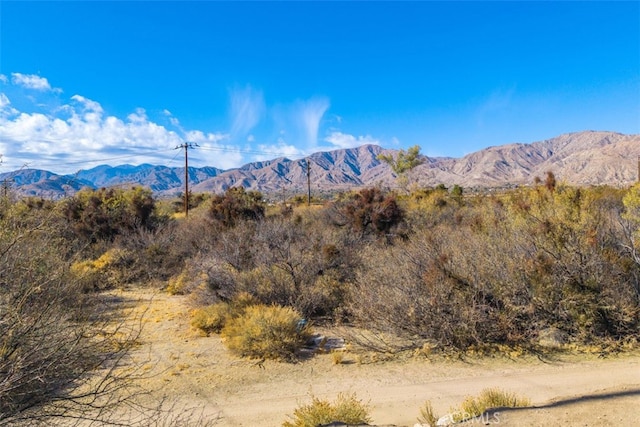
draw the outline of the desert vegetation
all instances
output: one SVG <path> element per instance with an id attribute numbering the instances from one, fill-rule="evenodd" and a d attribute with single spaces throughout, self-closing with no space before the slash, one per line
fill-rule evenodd
<path id="1" fill-rule="evenodd" d="M 442 417 L 437 417 L 429 400 L 420 409 L 420 415 L 418 419 L 419 424 L 426 427 L 434 427 L 438 425 L 449 425 L 475 419 L 486 425 L 500 422 L 498 413 L 494 419 L 486 413 L 491 409 L 520 408 L 531 406 L 531 402 L 528 398 L 497 388 L 488 388 L 481 391 L 478 396 L 467 396 L 458 406 L 450 408 L 450 412 Z M 484 417 L 479 420 L 478 417 Z"/>
<path id="2" fill-rule="evenodd" d="M 107 417 L 116 391 L 131 383 L 131 376 L 120 380 L 115 370 L 136 343 L 136 330 L 127 330 L 103 291 L 124 286 L 153 286 L 188 298 L 192 307 L 192 325 L 206 334 L 221 334 L 231 351 L 241 357 L 295 360 L 315 326 L 347 325 L 398 337 L 400 345 L 387 351 L 428 349 L 435 352 L 483 352 L 507 348 L 536 352 L 542 348 L 559 350 L 589 345 L 615 351 L 636 345 L 640 331 L 640 185 L 624 189 L 605 187 L 581 188 L 565 185 L 550 176 L 527 187 L 481 194 L 444 187 L 416 189 L 398 194 L 376 187 L 338 194 L 322 203 L 280 206 L 267 203 L 260 193 L 234 188 L 219 196 L 201 196 L 187 219 L 174 215 L 174 202 L 154 199 L 150 192 L 141 188 L 86 190 L 56 203 L 39 199 L 3 200 L 0 210 L 0 424 L 46 421 L 54 417 Z M 103 372 L 103 381 L 88 383 L 89 372 Z"/>
<path id="3" fill-rule="evenodd" d="M 313 396 L 310 403 L 302 405 L 295 410 L 293 414 L 289 416 L 290 420 L 283 423 L 283 427 L 311 427 L 325 425 L 338 421 L 349 425 L 366 424 L 371 422 L 368 405 L 357 398 L 356 394 L 339 394 L 333 402 Z"/>
<path id="4" fill-rule="evenodd" d="M 214 209 L 194 220 L 201 228 L 213 227 L 217 236 L 198 254 L 199 260 L 186 267 L 208 274 L 208 285 L 193 290 L 194 299 L 208 303 L 231 302 L 237 294 L 252 295 L 259 303 L 294 308 L 303 318 L 317 322 L 350 324 L 406 338 L 409 347 L 454 350 L 483 350 L 503 345 L 533 350 L 546 345 L 623 345 L 638 340 L 640 288 L 638 282 L 637 231 L 640 225 L 639 188 L 617 189 L 604 187 L 580 188 L 558 184 L 552 175 L 532 186 L 493 194 L 464 194 L 460 187 L 449 191 L 443 186 L 398 196 L 375 187 L 340 195 L 321 206 L 297 207 L 290 213 L 260 207 L 255 214 L 239 213 L 237 223 L 221 222 Z"/>

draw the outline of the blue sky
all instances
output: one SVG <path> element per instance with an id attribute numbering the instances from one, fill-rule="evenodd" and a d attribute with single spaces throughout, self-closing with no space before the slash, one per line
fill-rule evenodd
<path id="1" fill-rule="evenodd" d="M 405 148 L 418 144 L 426 155 L 460 157 L 491 145 L 542 140 L 568 132 L 597 129 L 640 134 L 640 2 L 248 2 L 94 1 L 42 2 L 1 0 L 0 13 L 0 173 L 25 166 L 67 173 L 101 164 L 148 163 L 181 166 L 182 154 L 173 148 L 188 140 L 201 146 L 189 154 L 192 166 L 236 167 L 250 161 L 286 156 L 294 159 L 310 153 L 373 143 L 389 148 Z"/>

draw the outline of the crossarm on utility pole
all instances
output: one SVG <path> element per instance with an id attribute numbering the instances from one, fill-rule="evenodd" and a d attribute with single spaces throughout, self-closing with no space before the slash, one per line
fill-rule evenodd
<path id="1" fill-rule="evenodd" d="M 185 179 L 184 177 L 185 183 L 184 204 L 185 218 L 188 218 L 189 200 L 189 193 L 188 184 L 189 180 L 188 165 L 188 150 L 199 146 L 195 143 L 186 142 L 174 148 L 177 149 L 184 149 L 185 157 Z"/>

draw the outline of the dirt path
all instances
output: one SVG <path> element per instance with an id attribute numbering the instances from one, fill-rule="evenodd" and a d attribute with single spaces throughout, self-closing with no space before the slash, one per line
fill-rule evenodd
<path id="1" fill-rule="evenodd" d="M 424 401 L 429 399 L 437 413 L 444 414 L 468 396 L 473 395 L 488 387 L 498 387 L 529 397 L 537 409 L 502 411 L 488 422 L 495 424 L 519 426 L 555 426 L 578 425 L 582 426 L 635 425 L 640 417 L 640 354 L 636 353 L 600 359 L 594 356 L 564 357 L 560 360 L 544 362 L 533 358 L 505 359 L 484 359 L 469 361 L 430 360 L 424 357 L 373 363 L 359 363 L 355 354 L 347 352 L 342 364 L 334 365 L 332 355 L 318 355 L 310 360 L 295 364 L 280 363 L 267 361 L 261 366 L 254 362 L 233 357 L 225 349 L 219 337 L 203 337 L 189 327 L 188 298 L 143 290 L 118 291 L 122 298 L 138 301 L 136 311 L 144 314 L 144 327 L 140 347 L 134 355 L 134 361 L 143 365 L 151 376 L 144 385 L 158 396 L 171 396 L 181 405 L 202 407 L 206 417 L 221 416 L 216 426 L 279 426 L 296 407 L 309 401 L 310 395 L 332 399 L 340 392 L 353 392 L 372 407 L 371 415 L 375 423 L 414 426 Z"/>

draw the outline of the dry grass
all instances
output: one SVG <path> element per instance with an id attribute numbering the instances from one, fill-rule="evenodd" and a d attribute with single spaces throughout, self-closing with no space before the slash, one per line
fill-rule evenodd
<path id="1" fill-rule="evenodd" d="M 430 401 L 426 401 L 422 408 L 420 410 L 420 415 L 418 418 L 418 422 L 422 424 L 427 426 L 434 427 L 437 425 L 438 417 L 435 413 L 433 409 L 432 405 Z"/>
<path id="2" fill-rule="evenodd" d="M 313 427 L 337 421 L 347 424 L 366 424 L 372 421 L 369 415 L 370 407 L 356 397 L 355 393 L 346 395 L 341 392 L 333 403 L 316 397 L 312 397 L 312 403 L 301 406 L 294 411 L 291 421 L 287 421 L 283 423 L 283 427 Z"/>
<path id="3" fill-rule="evenodd" d="M 496 388 L 484 389 L 477 397 L 467 397 L 462 403 L 458 409 L 452 409 L 453 417 L 454 421 L 458 422 L 467 419 L 479 416 L 489 409 L 494 408 L 513 408 L 530 406 L 532 402 L 527 398 L 521 397 L 513 393 Z"/>

